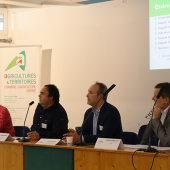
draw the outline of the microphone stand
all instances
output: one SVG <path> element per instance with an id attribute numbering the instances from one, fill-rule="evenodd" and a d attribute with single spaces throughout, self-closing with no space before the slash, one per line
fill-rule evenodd
<path id="1" fill-rule="evenodd" d="M 148 147 L 145 151 L 144 149 L 144 152 L 158 152 L 158 150 L 152 147 L 151 146 L 152 130 L 152 128 L 150 128 L 149 135 L 149 142 Z M 157 101 L 157 98 L 154 104 L 153 109 L 152 116 L 150 121 L 152 121 L 152 119 L 154 111 L 154 107 Z"/>
<path id="2" fill-rule="evenodd" d="M 27 110 L 27 113 L 25 118 L 23 132 L 23 138 L 20 139 L 19 142 L 28 142 L 32 139 L 28 138 L 25 138 L 25 124 L 28 113 L 30 107 L 34 102 L 32 100 L 31 104 L 30 102 Z"/>

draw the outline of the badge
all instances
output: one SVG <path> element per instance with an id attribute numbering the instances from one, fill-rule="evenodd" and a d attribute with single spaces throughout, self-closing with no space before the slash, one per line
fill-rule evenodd
<path id="1" fill-rule="evenodd" d="M 99 130 L 102 131 L 103 130 L 103 126 L 99 125 Z"/>
<path id="2" fill-rule="evenodd" d="M 43 123 L 42 122 L 41 126 L 43 129 L 47 129 L 47 124 Z"/>

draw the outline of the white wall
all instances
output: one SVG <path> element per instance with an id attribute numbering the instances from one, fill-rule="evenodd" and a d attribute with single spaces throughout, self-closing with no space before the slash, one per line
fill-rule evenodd
<path id="1" fill-rule="evenodd" d="M 42 44 L 43 49 L 52 49 L 51 78 L 51 83 L 55 84 L 59 87 L 61 96 L 61 103 L 65 108 L 68 114 L 69 120 L 69 127 L 73 128 L 81 125 L 85 110 L 90 107 L 86 103 L 86 96 L 89 86 L 97 80 L 105 83 L 108 87 L 113 84 L 118 85 L 109 93 L 108 101 L 114 105 L 119 109 L 122 118 L 123 130 L 138 132 L 139 126 L 148 122 L 145 116 L 152 107 L 153 103 L 151 100 L 155 84 L 165 81 L 169 81 L 168 77 L 170 72 L 169 70 L 161 70 L 149 71 L 149 2 L 145 0 L 127 0 L 127 4 L 123 5 L 120 1 L 114 1 L 84 6 L 59 6 L 24 12 L 16 13 L 16 42 L 21 45 L 36 44 Z"/>

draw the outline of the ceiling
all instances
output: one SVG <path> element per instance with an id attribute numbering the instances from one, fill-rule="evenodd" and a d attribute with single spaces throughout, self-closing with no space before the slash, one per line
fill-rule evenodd
<path id="1" fill-rule="evenodd" d="M 111 1 L 109 0 L 0 0 L 0 8 L 41 8 L 53 5 L 85 5 L 90 4 L 103 2 L 107 1 Z"/>

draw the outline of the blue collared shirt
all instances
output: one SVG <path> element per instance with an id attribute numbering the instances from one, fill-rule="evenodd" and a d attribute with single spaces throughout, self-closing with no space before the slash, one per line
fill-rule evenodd
<path id="1" fill-rule="evenodd" d="M 92 112 L 94 113 L 93 120 L 93 135 L 96 135 L 97 133 L 97 124 L 99 115 L 101 108 L 102 107 L 104 103 L 96 110 L 93 109 Z"/>
<path id="2" fill-rule="evenodd" d="M 93 135 L 96 135 L 97 133 L 97 126 L 98 118 L 100 113 L 101 107 L 102 107 L 104 103 L 96 110 L 93 109 L 92 112 L 94 113 L 93 120 Z M 84 136 L 82 136 L 82 140 L 84 143 Z"/>

